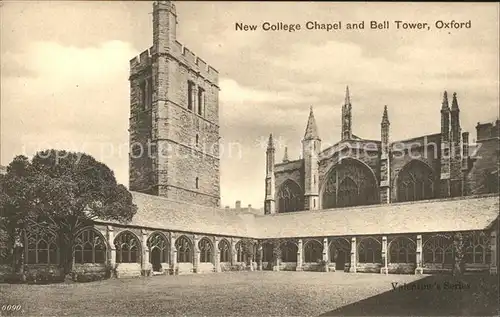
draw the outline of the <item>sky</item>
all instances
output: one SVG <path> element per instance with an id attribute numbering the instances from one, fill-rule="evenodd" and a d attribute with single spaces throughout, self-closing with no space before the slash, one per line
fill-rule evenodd
<path id="1" fill-rule="evenodd" d="M 281 161 L 286 145 L 290 160 L 298 159 L 309 110 L 313 107 L 323 148 L 339 141 L 341 108 L 346 86 L 350 88 L 353 113 L 353 134 L 368 139 L 380 139 L 380 123 L 384 105 L 388 106 L 391 141 L 440 132 L 440 110 L 443 91 L 458 92 L 462 129 L 475 138 L 476 123 L 492 122 L 499 117 L 499 3 L 370 3 L 282 2 L 177 2 L 177 40 L 219 71 L 220 99 L 220 129 L 222 147 L 234 149 L 221 154 L 221 204 L 234 206 L 235 200 L 241 200 L 243 206 L 263 207 L 266 149 L 261 145 L 271 132 L 278 141 L 275 160 Z M 129 60 L 152 45 L 152 2 L 3 1 L 0 8 L 1 112 L 0 164 L 6 165 L 18 154 L 32 156 L 38 149 L 55 148 L 89 153 L 112 168 L 119 182 L 128 186 Z M 294 32 L 263 31 L 260 26 L 267 21 L 271 23 L 301 24 L 302 30 Z M 322 23 L 342 22 L 343 29 L 335 31 L 304 30 L 307 20 Z M 395 20 L 430 23 L 430 30 L 396 30 Z M 470 22 L 470 29 L 436 29 L 436 20 Z M 390 29 L 374 30 L 369 28 L 370 21 L 389 21 Z M 257 31 L 236 31 L 235 23 L 257 24 Z M 346 30 L 346 23 L 365 21 L 365 30 Z"/>

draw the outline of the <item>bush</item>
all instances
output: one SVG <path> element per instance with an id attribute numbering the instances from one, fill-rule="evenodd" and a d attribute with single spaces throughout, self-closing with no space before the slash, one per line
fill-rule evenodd
<path id="1" fill-rule="evenodd" d="M 59 283 L 64 281 L 64 275 L 59 274 L 55 272 L 49 271 L 36 271 L 32 272 L 27 272 L 26 275 L 26 282 L 29 284 L 40 284 Z"/>

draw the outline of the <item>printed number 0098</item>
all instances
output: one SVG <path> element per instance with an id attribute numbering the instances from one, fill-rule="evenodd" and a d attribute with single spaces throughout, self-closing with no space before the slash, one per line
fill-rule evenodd
<path id="1" fill-rule="evenodd" d="M 2 305 L 1 310 L 4 311 L 17 311 L 21 310 L 21 305 Z"/>

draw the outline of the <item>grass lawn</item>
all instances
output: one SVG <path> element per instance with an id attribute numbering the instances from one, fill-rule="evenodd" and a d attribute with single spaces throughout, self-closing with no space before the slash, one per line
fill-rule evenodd
<path id="1" fill-rule="evenodd" d="M 147 278 L 115 279 L 89 283 L 38 285 L 18 285 L 0 284 L 0 307 L 7 304 L 22 305 L 22 311 L 14 312 L 0 311 L 1 316 L 65 316 L 83 315 L 92 316 L 116 315 L 123 316 L 165 315 L 208 316 L 308 316 L 329 315 L 350 316 L 373 315 L 488 315 L 498 303 L 498 293 L 494 294 L 487 290 L 492 281 L 488 276 L 482 283 L 479 276 L 466 276 L 464 282 L 471 286 L 467 289 L 439 290 L 434 288 L 451 281 L 451 276 L 431 276 L 334 273 L 306 272 L 236 272 L 175 276 L 159 276 Z M 402 285 L 435 285 L 433 289 L 423 290 L 393 288 Z"/>

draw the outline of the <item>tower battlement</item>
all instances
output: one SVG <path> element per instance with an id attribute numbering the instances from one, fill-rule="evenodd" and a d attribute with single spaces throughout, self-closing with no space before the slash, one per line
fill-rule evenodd
<path id="1" fill-rule="evenodd" d="M 142 52 L 137 56 L 131 59 L 129 63 L 130 65 L 130 76 L 133 76 L 138 74 L 151 67 L 152 61 L 152 57 L 151 50 L 152 52 L 152 47 Z"/>

